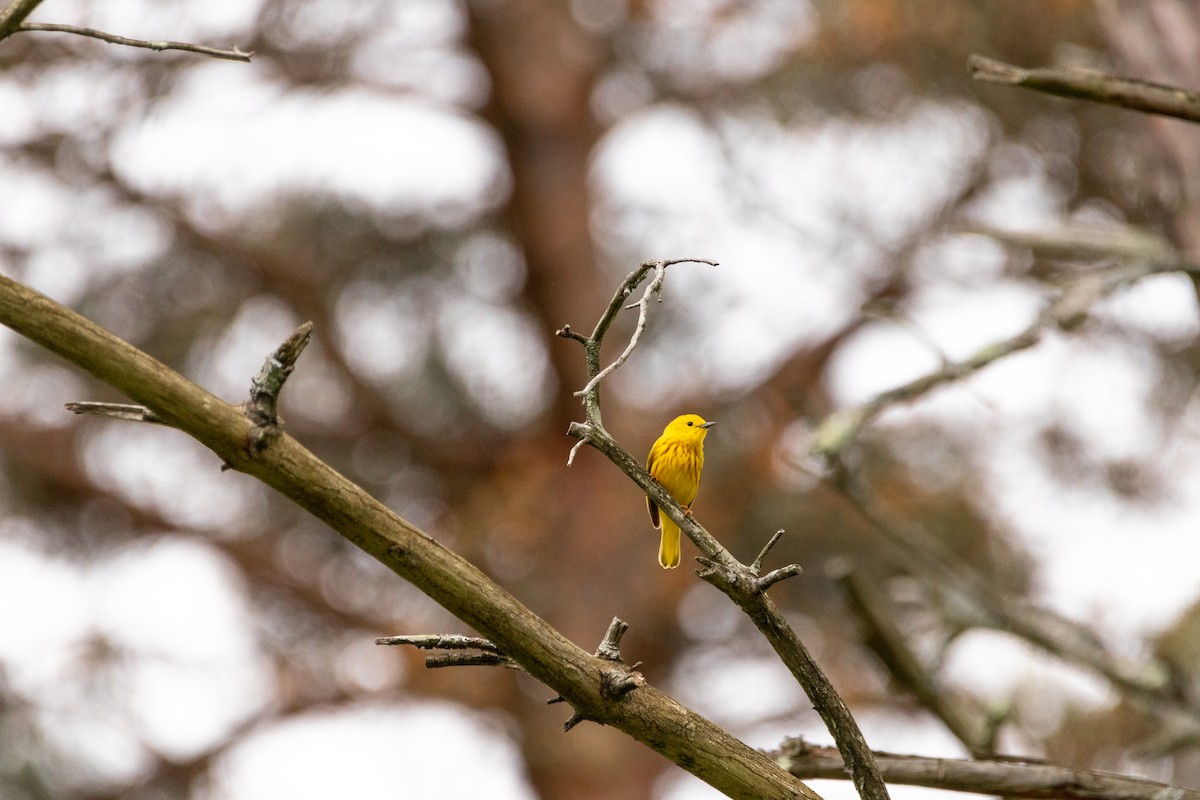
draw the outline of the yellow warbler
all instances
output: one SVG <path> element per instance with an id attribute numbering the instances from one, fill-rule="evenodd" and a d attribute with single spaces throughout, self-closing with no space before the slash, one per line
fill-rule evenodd
<path id="1" fill-rule="evenodd" d="M 684 507 L 688 514 L 697 494 L 704 460 L 703 443 L 709 428 L 716 424 L 693 414 L 685 414 L 672 420 L 650 450 L 646 466 L 650 474 L 658 480 L 672 497 Z M 676 568 L 680 562 L 680 528 L 663 513 L 651 498 L 647 497 L 647 506 L 653 527 L 662 529 L 658 562 L 664 568 Z"/>

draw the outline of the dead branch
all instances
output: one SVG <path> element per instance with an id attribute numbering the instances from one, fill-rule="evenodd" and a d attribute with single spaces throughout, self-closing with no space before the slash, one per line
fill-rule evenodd
<path id="1" fill-rule="evenodd" d="M 812 452 L 834 460 L 853 443 L 866 425 L 887 409 L 915 401 L 939 387 L 961 381 L 997 361 L 1036 346 L 1047 329 L 1073 330 L 1086 321 L 1093 306 L 1119 289 L 1147 276 L 1169 272 L 1189 272 L 1195 268 L 1174 258 L 1164 261 L 1148 260 L 1088 273 L 1067 285 L 1053 302 L 1046 307 L 1030 325 L 1013 336 L 988 344 L 964 360 L 946 362 L 937 370 L 881 393 L 857 406 L 834 412 L 819 424 L 813 437 Z"/>
<path id="2" fill-rule="evenodd" d="M 985 760 L 938 759 L 876 752 L 876 761 L 885 779 L 890 783 L 1006 797 L 1069 800 L 1200 800 L 1200 792 L 1174 785 L 1111 773 L 1067 767 L 1043 762 L 1005 759 Z M 846 779 L 846 768 L 835 748 L 810 746 L 801 740 L 789 740 L 774 754 L 792 774 L 804 779 Z"/>
<path id="3" fill-rule="evenodd" d="M 888 800 L 887 789 L 874 765 L 871 751 L 850 711 L 786 619 L 766 593 L 770 585 L 800 573 L 799 565 L 789 565 L 760 577 L 761 560 L 780 535 L 774 537 L 752 567 L 741 563 L 671 497 L 669 493 L 605 429 L 600 416 L 599 389 L 602 378 L 618 368 L 634 350 L 642 330 L 649 300 L 661 291 L 667 265 L 677 262 L 645 262 L 621 283 L 590 337 L 584 337 L 566 326 L 557 333 L 584 345 L 589 380 L 584 390 L 585 422 L 573 422 L 567 432 L 605 455 L 643 490 L 675 522 L 701 552 L 699 576 L 726 594 L 755 624 L 807 694 L 844 755 L 855 786 L 863 800 Z M 655 276 L 639 301 L 639 324 L 620 358 L 606 369 L 600 369 L 599 351 L 606 331 L 631 294 L 652 270 Z"/>
<path id="4" fill-rule="evenodd" d="M 12 33 L 46 32 L 65 33 L 101 40 L 109 43 L 161 52 L 170 50 L 195 53 L 220 59 L 244 62 L 250 62 L 255 53 L 242 50 L 235 45 L 227 49 L 218 48 L 177 41 L 157 41 L 137 39 L 109 33 L 90 28 L 66 24 L 48 23 L 22 23 L 13 29 Z"/>
<path id="5" fill-rule="evenodd" d="M 970 55 L 968 62 L 972 77 L 977 80 L 1011 86 L 1018 86 L 1054 95 L 1094 101 L 1148 113 L 1174 117 L 1192 122 L 1200 122 L 1200 94 L 1180 88 L 1134 79 L 1119 77 L 1092 70 L 1072 69 L 1024 68 L 979 55 Z"/>
<path id="6" fill-rule="evenodd" d="M 562 695 L 584 717 L 621 730 L 733 798 L 819 798 L 816 794 L 764 756 L 709 721 L 650 686 L 640 686 L 615 700 L 610 697 L 612 662 L 584 652 L 459 555 L 449 551 L 320 460 L 284 432 L 259 451 L 250 446 L 255 425 L 242 408 L 221 400 L 131 345 L 65 307 L 6 276 L 0 275 L 0 323 L 91 373 L 146 408 L 164 423 L 189 435 L 213 451 L 222 462 L 273 487 L 398 574 L 481 634 L 545 685 Z"/>

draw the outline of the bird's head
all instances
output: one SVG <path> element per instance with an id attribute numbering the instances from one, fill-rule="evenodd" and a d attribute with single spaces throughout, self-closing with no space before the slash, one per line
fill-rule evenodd
<path id="1" fill-rule="evenodd" d="M 664 434 L 684 441 L 703 442 L 710 428 L 717 422 L 709 422 L 695 414 L 686 414 L 677 417 L 666 426 Z"/>

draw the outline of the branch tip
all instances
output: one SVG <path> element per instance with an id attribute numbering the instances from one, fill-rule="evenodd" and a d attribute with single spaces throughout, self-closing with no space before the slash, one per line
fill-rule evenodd
<path id="1" fill-rule="evenodd" d="M 758 579 L 756 588 L 759 593 L 765 592 L 773 585 L 789 578 L 797 576 L 803 572 L 802 567 L 794 563 L 772 571 Z"/>
<path id="2" fill-rule="evenodd" d="M 620 641 L 629 628 L 629 624 L 614 616 L 595 654 L 597 657 L 616 662 L 621 662 Z"/>
<path id="3" fill-rule="evenodd" d="M 757 576 L 761 571 L 762 563 L 768 553 L 776 544 L 786 531 L 783 529 L 778 529 L 771 538 L 758 555 L 752 564 L 751 569 Z"/>

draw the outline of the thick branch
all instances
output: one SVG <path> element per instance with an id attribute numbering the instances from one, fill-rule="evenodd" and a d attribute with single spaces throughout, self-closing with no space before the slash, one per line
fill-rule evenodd
<path id="1" fill-rule="evenodd" d="M 0 276 L 0 322 L 84 369 L 149 409 L 166 423 L 198 439 L 227 464 L 272 486 L 407 580 L 488 639 L 539 680 L 562 695 L 585 717 L 614 727 L 649 746 L 729 796 L 737 799 L 818 797 L 760 753 L 652 687 L 644 686 L 613 701 L 602 694 L 606 671 L 613 665 L 580 649 L 464 559 L 441 546 L 284 434 L 259 453 L 248 446 L 253 424 L 239 407 L 222 401 L 139 350 L 59 304 L 5 276 Z"/>
<path id="2" fill-rule="evenodd" d="M 1199 791 L 1139 778 L 1037 762 L 990 760 L 939 759 L 876 753 L 876 762 L 886 780 L 891 783 L 1005 797 L 1074 800 L 1200 800 Z M 836 750 L 826 747 L 813 747 L 797 740 L 788 742 L 773 755 L 795 776 L 806 779 L 846 779 L 845 766 Z"/>
<path id="3" fill-rule="evenodd" d="M 1169 116 L 1200 123 L 1200 94 L 1179 88 L 1140 80 L 1118 77 L 1090 70 L 1070 69 L 1023 68 L 979 55 L 971 55 L 968 62 L 972 77 L 982 81 L 1026 88 L 1050 94 L 1105 103 L 1144 112 Z"/>
<path id="4" fill-rule="evenodd" d="M 17 31 L 24 21 L 40 4 L 43 0 L 12 0 L 4 9 L 0 10 L 0 41 Z"/>
<path id="5" fill-rule="evenodd" d="M 109 43 L 157 51 L 175 50 L 196 53 L 220 59 L 249 62 L 254 54 L 233 46 L 228 49 L 224 49 L 176 41 L 155 41 L 130 38 L 89 28 L 66 24 L 44 23 L 25 23 L 17 26 L 10 32 L 49 32 L 68 33 L 101 40 Z"/>

